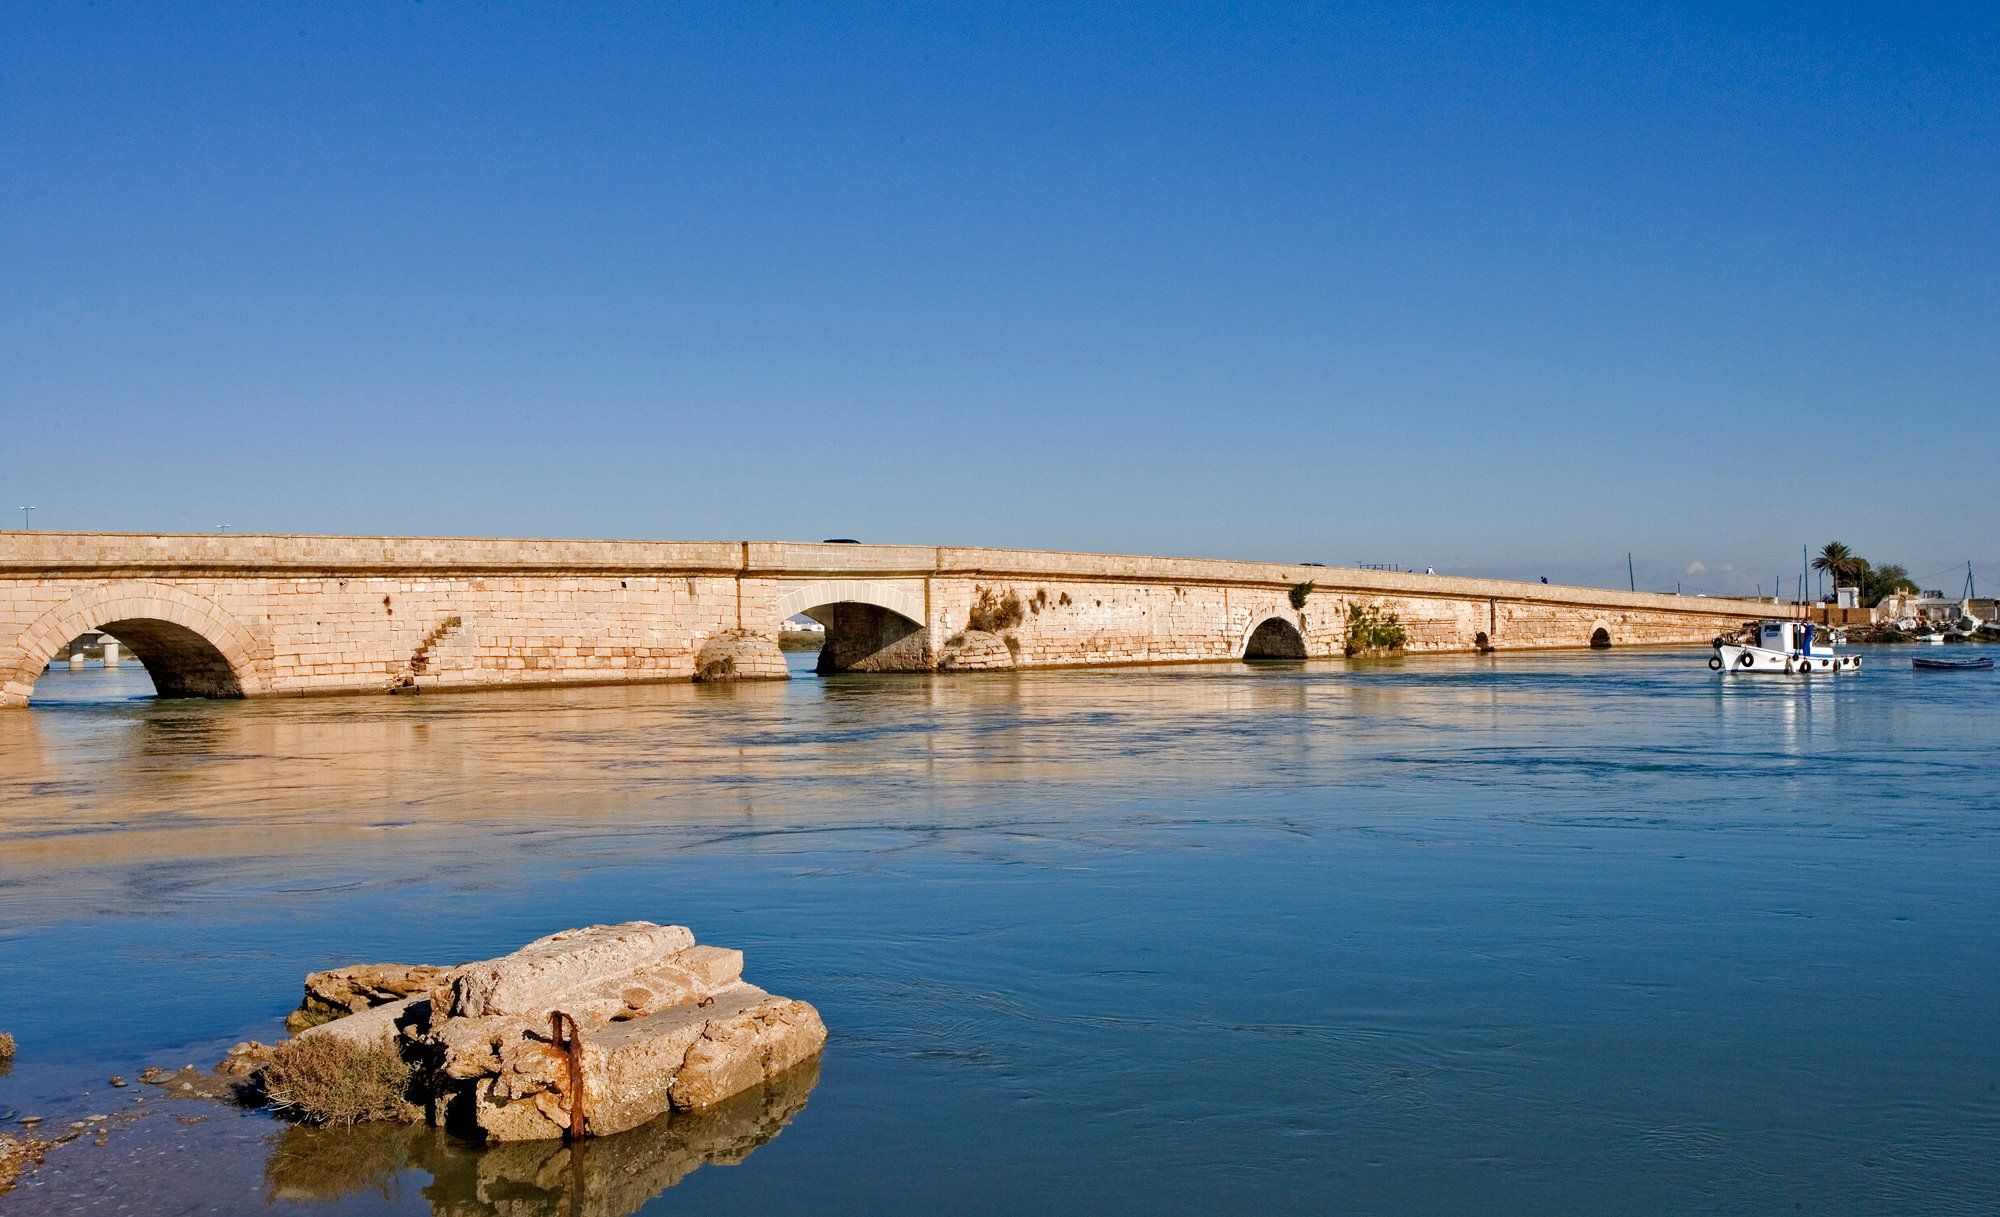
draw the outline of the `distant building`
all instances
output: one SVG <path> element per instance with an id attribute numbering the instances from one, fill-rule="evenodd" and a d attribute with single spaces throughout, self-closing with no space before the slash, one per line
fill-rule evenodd
<path id="1" fill-rule="evenodd" d="M 1912 618 L 1921 622 L 1952 623 L 1969 616 L 1981 621 L 1994 621 L 2000 614 L 2000 604 L 1992 599 L 1946 597 L 1941 591 L 1932 590 L 1914 594 L 1904 594 L 1885 598 L 1881 606 L 1887 616 L 1894 618 Z"/>

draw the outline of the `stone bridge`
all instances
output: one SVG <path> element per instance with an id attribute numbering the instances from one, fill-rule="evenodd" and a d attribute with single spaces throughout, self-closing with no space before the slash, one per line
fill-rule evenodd
<path id="1" fill-rule="evenodd" d="M 1414 653 L 1706 642 L 1722 630 L 1773 611 L 1762 603 L 1313 566 L 995 549 L 748 542 L 671 542 L 0 532 L 0 706 L 25 705 L 43 668 L 80 634 L 101 629 L 139 658 L 163 696 L 225 697 L 594 682 L 784 677 L 780 624 L 801 613 L 827 626 L 819 669 L 877 671 L 973 670 L 1337 656 L 1344 651 L 1348 606 L 1362 604 L 1400 617 Z"/>

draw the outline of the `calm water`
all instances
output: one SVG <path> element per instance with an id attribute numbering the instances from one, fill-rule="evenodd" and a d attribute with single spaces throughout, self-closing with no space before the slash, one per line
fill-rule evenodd
<path id="1" fill-rule="evenodd" d="M 751 980 L 819 1005 L 833 1036 L 819 1069 L 712 1116 L 596 1142 L 576 1158 L 549 1146 L 479 1154 L 417 1130 L 291 1131 L 264 1116 L 184 1103 L 53 1155 L 0 1212 L 567 1213 L 818 1211 L 836 1213 L 1994 1213 L 2000 1184 L 2000 678 L 1910 673 L 1906 649 L 1875 649 L 1858 678 L 1722 681 L 1691 651 L 951 677 L 847 677 L 725 689 L 683 686 L 227 704 L 150 702 L 136 670 L 45 677 L 34 710 L 0 715 L 0 1025 L 21 1039 L 21 1062 L 0 1083 L 0 1118 L 118 1113 L 140 1089 L 108 1090 L 106 1075 L 211 1060 L 237 1038 L 274 1038 L 307 970 L 365 959 L 447 962 L 495 954 L 559 927 L 636 918 L 687 923 L 703 939 L 746 949 Z"/>

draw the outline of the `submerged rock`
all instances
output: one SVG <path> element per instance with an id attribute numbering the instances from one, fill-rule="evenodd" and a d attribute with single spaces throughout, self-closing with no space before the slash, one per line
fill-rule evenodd
<path id="1" fill-rule="evenodd" d="M 39 1164 L 44 1155 L 56 1142 L 28 1136 L 0 1133 L 0 1195 L 4 1195 L 11 1190 L 23 1172 L 31 1166 Z"/>
<path id="2" fill-rule="evenodd" d="M 210 1101 L 236 1104 L 257 1102 L 260 1091 L 252 1079 L 252 1070 L 232 1056 L 212 1071 L 201 1071 L 191 1064 L 172 1072 L 156 1067 L 145 1070 L 138 1077 L 139 1082 L 160 1089 L 166 1098 Z"/>

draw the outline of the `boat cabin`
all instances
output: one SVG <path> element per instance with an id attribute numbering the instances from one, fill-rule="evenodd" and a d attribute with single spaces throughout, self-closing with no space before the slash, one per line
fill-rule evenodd
<path id="1" fill-rule="evenodd" d="M 1759 626 L 1756 646 L 1763 649 L 1791 653 L 1801 653 L 1809 623 L 1797 621 L 1763 621 Z M 1830 656 L 1834 654 L 1831 631 L 1822 626 L 1813 629 L 1810 654 L 1816 656 Z"/>

